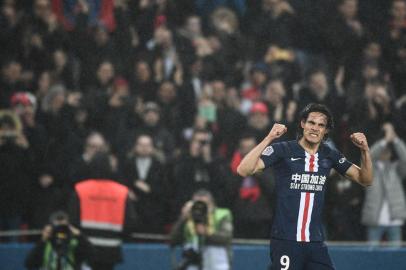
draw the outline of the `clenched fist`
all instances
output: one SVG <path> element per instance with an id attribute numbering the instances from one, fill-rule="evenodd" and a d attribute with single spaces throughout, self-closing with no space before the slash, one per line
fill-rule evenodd
<path id="1" fill-rule="evenodd" d="M 365 135 L 362 133 L 357 132 L 350 135 L 350 138 L 353 143 L 362 150 L 366 150 L 365 151 L 369 149 L 368 143 Z"/>
<path id="2" fill-rule="evenodd" d="M 276 123 L 277 124 L 274 124 L 271 130 L 268 135 L 269 138 L 273 140 L 280 137 L 287 132 L 287 127 L 285 125 Z"/>

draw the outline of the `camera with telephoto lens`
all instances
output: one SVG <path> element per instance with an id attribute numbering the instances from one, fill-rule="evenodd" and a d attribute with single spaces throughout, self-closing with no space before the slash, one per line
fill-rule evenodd
<path id="1" fill-rule="evenodd" d="M 13 131 L 9 131 L 5 132 L 1 132 L 0 136 L 2 140 L 3 140 L 5 144 L 11 144 L 15 143 L 15 142 L 17 138 L 17 133 Z"/>
<path id="2" fill-rule="evenodd" d="M 200 245 L 198 250 L 191 248 L 185 249 L 182 253 L 182 260 L 175 269 L 178 270 L 184 270 L 191 265 L 198 266 L 200 270 L 202 263 L 202 256 L 200 250 Z M 191 218 L 195 224 L 208 224 L 208 206 L 206 202 L 199 200 L 193 202 L 190 212 Z M 203 243 L 200 242 L 199 245 Z"/>
<path id="3" fill-rule="evenodd" d="M 16 140 L 18 136 L 19 125 L 18 120 L 15 115 L 10 112 L 6 111 L 0 111 L 0 138 L 5 144 L 14 143 Z"/>
<path id="4" fill-rule="evenodd" d="M 182 252 L 182 260 L 178 265 L 176 268 L 176 270 L 185 270 L 189 267 L 188 266 L 194 265 L 195 266 L 200 266 L 202 258 L 201 253 L 191 248 L 187 249 Z"/>
<path id="5" fill-rule="evenodd" d="M 202 146 L 209 144 L 211 142 L 208 140 L 201 140 L 200 143 Z"/>
<path id="6" fill-rule="evenodd" d="M 66 224 L 61 224 L 59 225 L 53 225 L 52 227 L 51 242 L 53 247 L 58 255 L 66 255 L 68 247 L 69 242 L 71 238 L 71 232 L 69 226 Z"/>
<path id="7" fill-rule="evenodd" d="M 205 202 L 201 201 L 195 201 L 192 206 L 191 209 L 191 215 L 192 219 L 195 224 L 207 224 L 208 214 L 208 206 Z"/>

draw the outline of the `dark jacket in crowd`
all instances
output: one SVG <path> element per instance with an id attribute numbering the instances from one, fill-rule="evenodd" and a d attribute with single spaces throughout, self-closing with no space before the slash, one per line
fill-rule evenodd
<path id="1" fill-rule="evenodd" d="M 25 149 L 11 142 L 0 145 L 0 162 L 1 166 L 0 183 L 0 196 L 1 200 L 0 207 L 0 215 L 3 217 L 12 217 L 21 216 L 26 206 L 29 192 L 30 181 L 31 181 L 30 177 L 32 170 L 31 165 L 33 162 L 31 153 L 29 149 Z"/>
<path id="2" fill-rule="evenodd" d="M 235 175 L 233 182 L 233 209 L 235 237 L 240 238 L 260 238 L 264 239 L 269 237 L 272 214 L 274 203 L 273 190 L 274 180 L 271 171 L 268 170 L 259 176 L 254 175 L 254 176 L 243 177 Z M 253 226 L 257 229 L 252 230 Z"/>
<path id="3" fill-rule="evenodd" d="M 155 159 L 151 158 L 151 164 L 149 168 L 145 179 L 141 179 L 136 164 L 136 156 L 128 159 L 123 167 L 123 173 L 126 184 L 135 194 L 136 199 L 133 203 L 139 219 L 139 229 L 138 231 L 146 233 L 163 233 L 164 223 L 168 221 L 169 217 L 168 198 L 168 185 L 164 166 Z M 135 184 L 136 181 L 144 181 L 150 188 L 150 192 L 146 192 L 139 188 Z"/>
<path id="4" fill-rule="evenodd" d="M 207 163 L 201 158 L 194 158 L 188 155 L 175 164 L 174 170 L 173 187 L 174 209 L 178 211 L 180 210 L 184 203 L 190 199 L 194 192 L 203 188 L 208 190 L 212 193 L 215 200 L 218 205 L 223 206 L 227 205 L 230 197 L 228 196 L 230 187 L 229 178 L 229 173 L 223 164 L 217 160 Z"/>

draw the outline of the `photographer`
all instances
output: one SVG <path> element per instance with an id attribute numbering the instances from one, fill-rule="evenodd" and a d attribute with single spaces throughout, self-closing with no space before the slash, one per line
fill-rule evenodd
<path id="1" fill-rule="evenodd" d="M 92 246 L 77 228 L 73 227 L 69 222 L 68 216 L 65 212 L 59 211 L 50 216 L 50 225 L 45 226 L 42 232 L 42 237 L 40 242 L 38 242 L 28 255 L 25 262 L 25 266 L 29 269 L 65 270 L 76 270 L 81 269 L 82 263 L 87 260 L 92 250 Z"/>
<path id="2" fill-rule="evenodd" d="M 192 200 L 187 202 L 184 206 L 180 217 L 174 226 L 170 237 L 172 246 L 179 245 L 183 245 L 183 256 L 182 261 L 174 268 L 181 270 L 185 269 L 190 270 L 200 269 L 205 270 L 227 270 L 231 268 L 230 248 L 232 237 L 233 228 L 232 223 L 232 213 L 227 209 L 216 207 L 212 196 L 210 192 L 202 189 L 194 193 Z"/>

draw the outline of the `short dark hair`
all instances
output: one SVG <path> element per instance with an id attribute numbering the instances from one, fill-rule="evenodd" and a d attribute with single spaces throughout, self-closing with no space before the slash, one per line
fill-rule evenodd
<path id="1" fill-rule="evenodd" d="M 198 190 L 193 193 L 192 197 L 208 197 L 213 203 L 214 204 L 215 204 L 215 200 L 213 195 L 209 190 L 202 188 Z"/>
<path id="2" fill-rule="evenodd" d="M 61 221 L 65 221 L 69 222 L 69 218 L 68 214 L 64 211 L 60 210 L 57 211 L 52 213 L 49 218 L 50 223 L 60 222 Z"/>
<path id="3" fill-rule="evenodd" d="M 89 162 L 88 165 L 88 178 L 97 179 L 112 179 L 113 177 L 113 170 L 112 166 L 110 162 L 110 154 L 106 152 L 100 151 L 95 154 Z"/>
<path id="4" fill-rule="evenodd" d="M 301 111 L 300 115 L 300 119 L 298 125 L 298 138 L 301 138 L 303 135 L 303 128 L 301 127 L 301 123 L 302 121 L 306 121 L 310 113 L 315 112 L 321 113 L 325 115 L 327 118 L 327 122 L 326 126 L 328 130 L 330 130 L 334 128 L 334 122 L 332 114 L 328 107 L 322 104 L 314 103 L 310 103 Z"/>

